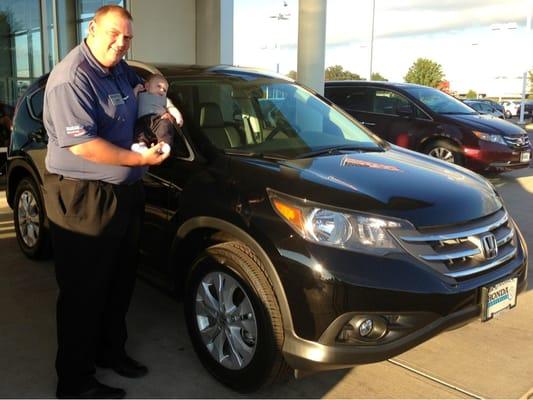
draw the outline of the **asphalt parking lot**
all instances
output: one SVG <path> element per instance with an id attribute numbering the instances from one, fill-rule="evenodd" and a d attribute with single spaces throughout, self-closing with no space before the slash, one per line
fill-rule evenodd
<path id="1" fill-rule="evenodd" d="M 107 370 L 97 370 L 97 377 L 105 383 L 126 388 L 129 398 L 232 398 L 236 397 L 281 398 L 533 398 L 533 270 L 529 266 L 529 290 L 519 297 L 517 307 L 486 323 L 476 321 L 460 329 L 446 332 L 395 358 L 381 363 L 358 366 L 351 369 L 321 373 L 266 388 L 255 394 L 242 396 L 217 383 L 203 368 L 194 353 L 186 332 L 181 303 L 143 281 L 138 281 L 129 316 L 129 352 L 150 367 L 150 375 L 137 381 L 122 378 Z M 11 212 L 5 201 L 5 191 L 0 191 L 0 368 L 0 398 L 45 398 L 55 396 L 55 372 L 53 366 L 55 354 L 55 311 L 56 288 L 52 262 L 33 262 L 26 259 L 19 250 L 16 241 Z M 511 213 L 521 228 L 529 247 L 533 250 L 533 167 L 523 170 L 502 174 L 491 179 L 502 195 Z"/>

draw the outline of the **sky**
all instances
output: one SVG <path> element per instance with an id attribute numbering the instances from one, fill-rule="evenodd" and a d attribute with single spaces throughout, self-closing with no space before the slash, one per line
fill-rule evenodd
<path id="1" fill-rule="evenodd" d="M 522 76 L 525 71 L 533 68 L 533 34 L 526 29 L 528 14 L 533 13 L 533 0 L 375 0 L 375 15 L 373 53 L 373 72 L 378 72 L 390 81 L 402 82 L 409 68 L 418 57 L 428 58 L 440 64 L 452 90 L 462 93 L 470 90 L 491 95 L 506 96 L 520 93 L 522 89 Z M 279 63 L 279 71 L 284 74 L 296 69 L 297 61 L 298 23 L 298 0 L 234 0 L 234 64 L 266 68 L 275 71 Z M 372 0 L 327 0 L 325 66 L 339 65 L 364 77 L 369 75 L 371 32 Z M 282 20 L 271 17 L 281 14 L 288 18 Z"/>

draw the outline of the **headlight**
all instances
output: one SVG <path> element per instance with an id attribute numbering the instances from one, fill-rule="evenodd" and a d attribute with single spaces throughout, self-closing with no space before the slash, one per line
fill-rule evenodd
<path id="1" fill-rule="evenodd" d="M 506 143 L 501 135 L 495 134 L 490 134 L 474 130 L 473 133 L 476 136 L 480 139 L 486 141 L 497 143 L 501 144 L 506 145 Z"/>
<path id="2" fill-rule="evenodd" d="M 327 246 L 380 254 L 398 250 L 396 241 L 389 231 L 393 229 L 414 229 L 412 225 L 406 221 L 344 210 L 337 209 L 301 199 L 278 192 L 271 189 L 267 189 L 272 206 L 279 216 L 287 223 L 303 238 L 311 242 Z"/>

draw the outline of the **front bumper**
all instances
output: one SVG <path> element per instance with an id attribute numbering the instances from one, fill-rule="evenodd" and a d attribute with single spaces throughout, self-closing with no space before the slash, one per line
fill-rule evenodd
<path id="1" fill-rule="evenodd" d="M 453 313 L 438 318 L 411 333 L 389 343 L 361 346 L 332 343 L 332 337 L 326 332 L 317 342 L 301 338 L 294 334 L 290 334 L 286 337 L 283 349 L 284 356 L 289 365 L 296 370 L 309 371 L 315 371 L 344 368 L 355 365 L 382 361 L 398 355 L 422 343 L 443 331 L 463 325 L 481 315 L 481 304 L 473 304 Z M 523 279 L 517 289 L 517 293 L 523 292 L 527 287 L 527 280 Z M 346 320 L 350 320 L 350 315 L 339 317 Z"/>
<path id="2" fill-rule="evenodd" d="M 470 169 L 478 171 L 491 170 L 509 170 L 529 167 L 530 162 L 521 160 L 522 153 L 529 152 L 531 156 L 531 148 L 527 147 L 513 149 L 501 144 L 479 141 L 479 145 L 474 147 L 465 146 L 463 150 L 465 158 L 465 166 Z"/>
<path id="3" fill-rule="evenodd" d="M 386 360 L 412 348 L 445 330 L 460 326 L 482 315 L 481 296 L 482 288 L 514 277 L 518 278 L 517 294 L 524 291 L 527 285 L 527 250 L 522 235 L 517 231 L 517 257 L 498 267 L 459 281 L 431 270 L 410 256 L 378 257 L 355 255 L 335 249 L 303 246 L 299 251 L 282 251 L 283 260 L 277 260 L 276 265 L 285 264 L 279 271 L 291 311 L 294 330 L 287 330 L 283 350 L 286 361 L 296 370 L 311 371 L 342 368 L 355 365 Z M 352 318 L 363 316 L 378 317 L 388 322 L 385 334 L 375 340 L 343 342 L 337 338 L 339 333 Z M 302 257 L 303 247 L 310 250 L 306 257 Z"/>

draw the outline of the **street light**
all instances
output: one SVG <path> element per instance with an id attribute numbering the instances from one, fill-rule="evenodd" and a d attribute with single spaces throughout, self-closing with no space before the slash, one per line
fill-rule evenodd
<path id="1" fill-rule="evenodd" d="M 282 8 L 282 11 L 274 15 L 269 16 L 269 18 L 278 20 L 277 21 L 277 25 L 276 42 L 275 47 L 277 50 L 277 55 L 276 72 L 279 73 L 280 62 L 281 54 L 279 42 L 280 42 L 279 35 L 280 35 L 279 22 L 279 21 L 284 20 L 288 20 L 291 14 L 289 13 L 284 13 Z M 286 8 L 288 6 L 286 1 L 284 1 L 283 4 L 283 8 Z"/>
<path id="2" fill-rule="evenodd" d="M 370 81 L 372 80 L 373 66 L 373 55 L 374 37 L 374 33 L 375 11 L 375 0 L 372 0 L 371 29 L 370 47 L 369 64 L 369 73 L 368 80 Z"/>

